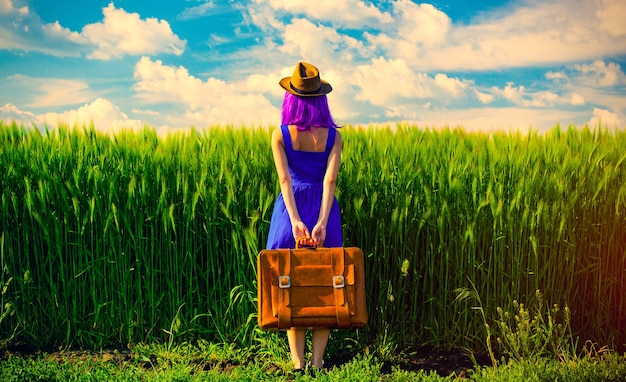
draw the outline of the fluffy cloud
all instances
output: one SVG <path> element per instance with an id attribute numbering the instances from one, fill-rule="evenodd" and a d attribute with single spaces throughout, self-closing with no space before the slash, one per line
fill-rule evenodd
<path id="1" fill-rule="evenodd" d="M 38 120 L 43 123 L 53 126 L 60 124 L 64 124 L 71 127 L 78 126 L 87 125 L 92 122 L 95 128 L 102 131 L 114 131 L 129 128 L 142 128 L 143 122 L 131 119 L 110 101 L 102 98 L 99 98 L 92 102 L 84 105 L 75 110 L 71 110 L 60 113 L 48 113 L 38 116 Z"/>
<path id="2" fill-rule="evenodd" d="M 12 49 L 26 51 L 35 51 L 59 57 L 76 56 L 86 53 L 88 58 L 106 60 L 127 55 L 139 55 L 165 53 L 180 55 L 186 47 L 186 42 L 173 33 L 167 21 L 153 18 L 141 19 L 137 13 L 128 13 L 121 9 L 116 9 L 113 3 L 102 9 L 104 18 L 101 22 L 85 25 L 81 32 L 72 31 L 56 21 L 52 23 L 44 23 L 38 15 L 31 13 L 28 7 L 15 8 L 11 0 L 0 0 L 0 36 L 0 49 Z"/>
<path id="3" fill-rule="evenodd" d="M 393 3 L 394 15 L 397 16 L 398 24 L 395 36 L 412 43 L 422 44 L 426 47 L 433 47 L 445 41 L 448 33 L 451 27 L 451 20 L 447 15 L 430 4 L 416 4 L 409 0 L 400 0 Z"/>
<path id="4" fill-rule="evenodd" d="M 462 81 L 456 78 L 451 78 L 444 74 L 439 73 L 432 77 L 427 74 L 416 71 L 401 59 L 387 60 L 383 57 L 372 60 L 370 64 L 358 66 L 354 77 L 356 86 L 361 90 L 355 95 L 357 100 L 370 102 L 375 105 L 381 106 L 408 100 L 438 98 L 442 100 L 464 97 L 471 83 Z"/>
<path id="5" fill-rule="evenodd" d="M 10 103 L 8 103 L 1 107 L 0 108 L 0 121 L 3 121 L 5 124 L 13 122 L 26 126 L 31 126 L 36 125 L 40 122 L 36 115 L 31 112 L 21 110 L 17 107 Z"/>
<path id="6" fill-rule="evenodd" d="M 592 127 L 596 127 L 601 125 L 603 127 L 615 128 L 616 127 L 620 128 L 625 126 L 623 121 L 617 114 L 612 112 L 608 110 L 598 108 L 594 108 L 592 117 L 587 124 Z"/>
<path id="7" fill-rule="evenodd" d="M 356 82 L 360 90 L 356 95 L 356 99 L 362 101 L 366 101 L 379 106 L 386 105 L 403 94 L 409 94 L 414 97 L 421 98 L 426 98 L 430 95 L 429 90 L 419 86 L 416 80 L 417 75 L 407 65 L 403 60 L 387 60 L 383 57 L 372 60 L 372 64 L 357 66 Z"/>
<path id="8" fill-rule="evenodd" d="M 277 11 L 299 16 L 304 16 L 311 19 L 320 20 L 331 23 L 336 26 L 361 28 L 365 25 L 374 25 L 392 23 L 393 19 L 389 13 L 384 12 L 372 5 L 359 0 L 345 0 L 341 1 L 333 0 L 319 0 L 315 1 L 303 0 L 269 0 L 266 2 L 259 2 L 263 6 L 268 7 L 275 12 Z"/>
<path id="9" fill-rule="evenodd" d="M 162 52 L 180 55 L 185 49 L 186 41 L 179 39 L 172 31 L 167 21 L 154 18 L 141 19 L 138 13 L 128 13 L 121 9 L 116 9 L 112 2 L 103 10 L 104 20 L 99 23 L 86 25 L 82 30 L 82 36 L 95 46 L 94 51 L 88 57 L 98 59 L 108 59 L 120 57 L 124 55 L 153 54 Z"/>
<path id="10" fill-rule="evenodd" d="M 580 72 L 582 76 L 581 79 L 583 83 L 596 86 L 609 87 L 626 84 L 626 76 L 619 65 L 615 63 L 610 63 L 607 65 L 604 61 L 597 60 L 590 64 L 585 64 L 575 65 L 574 68 Z"/>
<path id="11" fill-rule="evenodd" d="M 262 77 L 254 76 L 240 82 L 233 82 L 229 83 L 215 78 L 209 78 L 205 81 L 191 75 L 186 68 L 164 65 L 160 60 L 154 61 L 147 57 L 143 57 L 135 66 L 135 78 L 136 82 L 133 88 L 144 102 L 153 104 L 165 102 L 182 106 L 185 111 L 185 123 L 200 127 L 228 123 L 263 124 L 274 123 L 279 117 L 279 112 L 262 94 L 248 90 L 247 83 L 258 84 Z"/>
<path id="12" fill-rule="evenodd" d="M 557 105 L 579 105 L 584 103 L 584 98 L 577 93 L 565 95 L 560 95 L 554 92 L 548 91 L 528 91 L 525 86 L 521 85 L 516 87 L 514 83 L 510 82 L 502 89 L 496 88 L 492 88 L 492 94 L 504 99 L 517 106 L 526 107 L 534 107 L 538 108 L 545 107 L 549 107 Z"/>
<path id="13" fill-rule="evenodd" d="M 23 15 L 28 14 L 28 7 L 24 6 L 17 8 L 13 4 L 12 0 L 0 0 L 0 13 L 16 14 L 20 15 L 19 14 Z"/>
<path id="14" fill-rule="evenodd" d="M 494 101 L 495 97 L 493 94 L 486 93 L 481 91 L 477 89 L 473 89 L 474 94 L 477 99 L 483 104 L 489 104 Z"/>
<path id="15" fill-rule="evenodd" d="M 82 48 L 83 40 L 79 34 L 61 26 L 58 22 L 50 23 L 43 23 L 38 15 L 31 13 L 29 6 L 16 7 L 11 0 L 0 0 L 0 45 L 0 49 L 24 51 L 36 51 L 51 55 L 62 57 L 74 56 L 78 56 Z"/>
<path id="16" fill-rule="evenodd" d="M 487 69 L 568 62 L 612 54 L 626 50 L 626 39 L 620 37 L 624 28 L 623 17 L 605 15 L 621 10 L 625 5 L 618 5 L 619 0 L 608 0 L 599 2 L 587 1 L 578 2 L 574 8 L 570 0 L 559 0 L 552 2 L 522 1 L 508 6 L 500 11 L 473 20 L 465 25 L 454 25 L 446 21 L 446 15 L 435 9 L 429 10 L 427 5 L 418 5 L 402 0 L 394 3 L 394 19 L 398 20 L 399 29 L 390 29 L 371 40 L 390 56 L 405 58 L 424 70 L 440 70 Z M 420 36 L 424 39 L 415 42 L 427 45 L 430 41 L 429 49 L 409 48 L 402 42 L 412 42 L 411 36 Z M 413 32 L 405 27 L 406 23 L 414 25 Z M 598 24 L 607 26 L 597 29 Z M 402 3 L 411 3 L 401 8 Z"/>
<path id="17" fill-rule="evenodd" d="M 323 60 L 330 53 L 341 56 L 336 50 L 329 48 L 337 46 L 337 42 L 358 38 L 358 50 L 346 45 L 349 55 L 342 60 L 362 64 L 377 56 L 383 56 L 388 59 L 402 59 L 418 70 L 429 72 L 453 70 L 485 70 L 507 67 L 521 67 L 529 65 L 548 65 L 593 59 L 603 56 L 623 53 L 626 49 L 626 39 L 620 37 L 626 32 L 626 23 L 622 22 L 626 3 L 620 0 L 579 1 L 574 8 L 570 0 L 557 0 L 550 2 L 521 0 L 477 17 L 464 24 L 454 24 L 444 12 L 429 4 L 418 4 L 409 0 L 392 0 L 386 11 L 361 1 L 319 1 L 255 0 L 246 11 L 249 21 L 263 31 L 264 36 L 272 36 L 267 42 L 268 53 L 277 48 L 290 55 L 296 55 L 298 45 L 302 42 L 301 52 L 312 59 Z M 357 14 L 360 21 L 350 26 L 341 25 L 337 20 L 344 20 Z M 307 34 L 292 31 L 297 27 L 305 27 Z M 339 8 L 352 4 L 349 12 L 340 12 Z M 308 49 L 312 41 L 323 50 Z"/>
<path id="18" fill-rule="evenodd" d="M 316 62 L 327 63 L 334 62 L 334 57 L 339 57 L 349 62 L 363 55 L 363 46 L 361 42 L 356 39 L 346 35 L 338 33 L 335 29 L 326 26 L 316 25 L 309 21 L 304 19 L 294 19 L 290 24 L 286 25 L 283 34 L 283 44 L 279 49 L 286 54 L 294 56 L 316 58 Z"/>
<path id="19" fill-rule="evenodd" d="M 79 108 L 58 113 L 53 112 L 37 115 L 31 112 L 21 110 L 16 106 L 12 104 L 7 104 L 0 108 L 0 120 L 7 122 L 14 121 L 25 126 L 36 126 L 40 128 L 46 125 L 52 128 L 62 124 L 72 127 L 93 124 L 95 128 L 101 131 L 110 132 L 117 131 L 121 129 L 135 129 L 143 127 L 143 122 L 135 119 L 131 119 L 110 101 L 102 98 L 99 98 L 94 101 L 84 105 Z"/>
<path id="20" fill-rule="evenodd" d="M 604 31 L 609 35 L 617 38 L 626 36 L 626 24 L 623 19 L 626 15 L 626 2 L 619 0 L 600 0 L 598 3 L 599 5 L 595 13 L 600 22 L 599 25 L 600 30 Z"/>

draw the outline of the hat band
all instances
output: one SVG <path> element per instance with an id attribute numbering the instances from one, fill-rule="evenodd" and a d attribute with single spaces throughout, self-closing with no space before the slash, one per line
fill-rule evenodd
<path id="1" fill-rule="evenodd" d="M 320 92 L 322 88 L 321 83 L 320 85 L 316 90 L 310 91 L 305 91 L 298 89 L 290 82 L 290 88 L 296 92 L 300 94 L 315 94 Z"/>

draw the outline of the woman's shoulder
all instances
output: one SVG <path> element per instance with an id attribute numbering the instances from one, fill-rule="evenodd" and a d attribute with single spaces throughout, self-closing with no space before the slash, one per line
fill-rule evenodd
<path id="1" fill-rule="evenodd" d="M 337 143 L 337 140 L 340 144 L 341 142 L 342 136 L 339 128 L 332 128 L 335 132 L 335 143 Z"/>
<path id="2" fill-rule="evenodd" d="M 274 143 L 283 143 L 283 138 L 282 127 L 279 126 L 279 127 L 273 129 L 271 135 L 271 142 Z"/>

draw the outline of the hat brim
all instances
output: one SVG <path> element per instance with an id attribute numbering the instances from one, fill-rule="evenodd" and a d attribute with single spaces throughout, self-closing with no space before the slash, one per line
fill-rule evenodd
<path id="1" fill-rule="evenodd" d="M 308 93 L 304 93 L 298 92 L 291 87 L 291 77 L 285 77 L 279 81 L 279 85 L 287 92 L 297 96 L 306 97 L 311 97 L 323 95 L 330 93 L 332 90 L 332 86 L 326 81 L 320 80 L 321 84 L 320 89 L 316 92 Z"/>

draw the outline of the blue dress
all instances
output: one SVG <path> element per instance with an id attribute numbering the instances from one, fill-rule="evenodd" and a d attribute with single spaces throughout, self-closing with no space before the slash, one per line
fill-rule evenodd
<path id="1" fill-rule="evenodd" d="M 323 180 L 326 170 L 328 159 L 335 140 L 336 132 L 335 128 L 329 128 L 325 152 L 315 152 L 294 150 L 287 125 L 281 125 L 281 129 L 290 173 L 292 178 L 295 201 L 301 219 L 309 230 L 313 229 L 318 219 L 322 200 L 323 188 Z M 272 215 L 266 249 L 295 248 L 295 241 L 292 231 L 292 227 L 282 193 L 280 193 L 275 203 Z M 334 198 L 329 217 L 326 230 L 326 238 L 324 242 L 324 247 L 342 247 L 342 232 L 340 212 L 337 200 Z"/>

